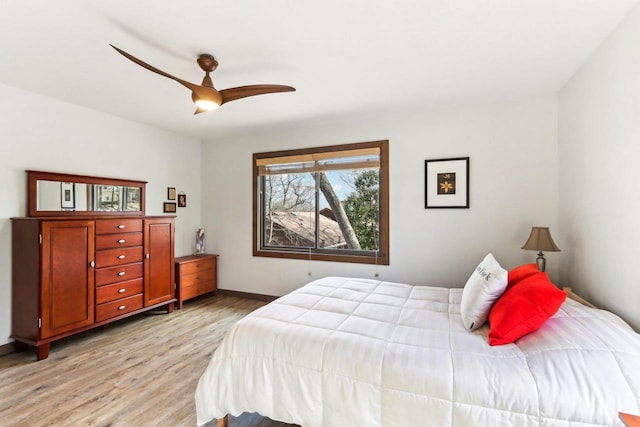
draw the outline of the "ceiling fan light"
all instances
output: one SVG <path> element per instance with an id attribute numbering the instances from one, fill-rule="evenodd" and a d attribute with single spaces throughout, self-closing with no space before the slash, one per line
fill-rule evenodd
<path id="1" fill-rule="evenodd" d="M 195 101 L 195 104 L 201 109 L 208 111 L 216 109 L 220 106 L 217 102 L 210 100 L 203 99 L 199 99 Z"/>

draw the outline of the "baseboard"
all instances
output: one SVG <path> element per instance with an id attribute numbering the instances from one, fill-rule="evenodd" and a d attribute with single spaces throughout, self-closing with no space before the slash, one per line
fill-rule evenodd
<path id="1" fill-rule="evenodd" d="M 253 299 L 270 302 L 280 297 L 275 296 L 260 294 L 244 292 L 236 291 L 231 290 L 219 289 L 217 294 L 242 298 Z"/>
<path id="2" fill-rule="evenodd" d="M 15 351 L 15 347 L 13 342 L 8 343 L 3 345 L 0 345 L 0 356 L 3 356 L 14 352 Z"/>

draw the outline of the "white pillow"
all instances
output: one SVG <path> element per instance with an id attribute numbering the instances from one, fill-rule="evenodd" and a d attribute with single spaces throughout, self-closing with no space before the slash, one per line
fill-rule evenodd
<path id="1" fill-rule="evenodd" d="M 486 321 L 492 306 L 504 292 L 506 288 L 508 280 L 508 272 L 500 266 L 491 253 L 489 253 L 476 268 L 467 281 L 463 289 L 461 304 L 461 313 L 462 321 L 465 327 L 472 331 L 482 326 Z"/>

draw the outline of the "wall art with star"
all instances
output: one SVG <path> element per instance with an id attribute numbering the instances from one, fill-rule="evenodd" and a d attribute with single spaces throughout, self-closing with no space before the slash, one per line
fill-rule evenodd
<path id="1" fill-rule="evenodd" d="M 436 159 L 425 160 L 425 208 L 469 208 L 469 157 L 460 157 L 456 158 Z"/>

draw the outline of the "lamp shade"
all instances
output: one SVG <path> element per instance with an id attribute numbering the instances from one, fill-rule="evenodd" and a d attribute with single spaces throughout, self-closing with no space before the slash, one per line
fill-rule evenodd
<path id="1" fill-rule="evenodd" d="M 527 241 L 522 248 L 526 250 L 545 251 L 555 251 L 553 252 L 561 251 L 554 242 L 550 234 L 548 227 L 532 227 L 531 233 Z"/>

